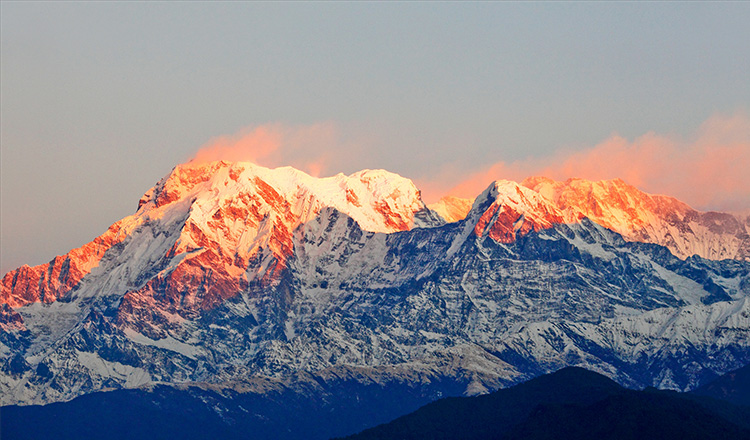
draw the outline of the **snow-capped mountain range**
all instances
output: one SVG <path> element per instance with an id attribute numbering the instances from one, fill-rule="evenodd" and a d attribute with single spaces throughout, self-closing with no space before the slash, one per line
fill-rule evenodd
<path id="1" fill-rule="evenodd" d="M 668 247 L 672 253 L 683 259 L 695 255 L 711 260 L 732 259 L 750 261 L 750 216 L 716 212 L 701 212 L 672 197 L 645 193 L 619 179 L 594 182 L 582 179 L 569 179 L 563 183 L 543 177 L 530 177 L 520 184 L 541 195 L 556 209 L 556 213 L 569 223 L 588 218 L 605 227 L 622 235 L 626 240 L 657 244 Z M 450 222 L 464 219 L 471 208 L 473 200 L 451 196 L 447 196 L 428 207 Z"/>
<path id="2" fill-rule="evenodd" d="M 96 391 L 156 383 L 226 383 L 254 378 L 286 380 L 301 373 L 355 371 L 350 380 L 406 381 L 414 370 L 427 377 L 464 383 L 464 394 L 482 393 L 568 365 L 581 365 L 607 374 L 624 384 L 686 389 L 750 361 L 750 220 L 726 214 L 699 212 L 672 198 L 645 194 L 619 180 L 598 182 L 533 178 L 521 183 L 497 180 L 473 201 L 446 198 L 434 210 L 425 206 L 414 183 L 390 172 L 370 170 L 320 179 L 291 168 L 268 169 L 249 163 L 212 162 L 180 165 L 141 198 L 136 213 L 116 223 L 94 241 L 38 267 L 23 266 L 3 276 L 0 297 L 0 404 L 49 403 Z"/>

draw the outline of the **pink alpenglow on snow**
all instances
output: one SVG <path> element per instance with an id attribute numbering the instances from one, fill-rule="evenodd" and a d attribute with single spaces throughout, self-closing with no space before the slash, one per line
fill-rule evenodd
<path id="1" fill-rule="evenodd" d="M 348 176 L 341 174 L 326 178 L 317 178 L 290 167 L 270 169 L 248 162 L 192 162 L 176 167 L 141 198 L 136 213 L 117 222 L 104 234 L 93 241 L 45 264 L 33 267 L 23 266 L 3 276 L 0 303 L 17 307 L 36 302 L 53 302 L 66 295 L 88 276 L 113 276 L 117 281 L 107 288 L 125 292 L 123 303 L 141 311 L 136 305 L 157 297 L 165 301 L 165 307 L 182 307 L 189 310 L 210 308 L 222 301 L 227 293 L 241 291 L 249 282 L 274 283 L 293 252 L 293 235 L 297 227 L 314 219 L 324 209 L 334 209 L 349 217 L 367 232 L 391 233 L 441 223 L 425 206 L 416 187 L 410 180 L 383 170 L 364 170 Z M 168 269 L 137 289 L 132 288 L 139 284 L 128 276 L 138 271 L 128 267 L 153 260 L 162 262 Z M 105 267 L 94 273 L 108 249 L 117 244 L 124 246 L 124 265 L 116 270 L 125 272 L 108 274 Z M 185 291 L 159 291 L 165 286 L 185 286 Z M 426 213 L 428 218 L 419 217 L 419 213 Z M 255 140 L 266 138 L 264 133 Z"/>

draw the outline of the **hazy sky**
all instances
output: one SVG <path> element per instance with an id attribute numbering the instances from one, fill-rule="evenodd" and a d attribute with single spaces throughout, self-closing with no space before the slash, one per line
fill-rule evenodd
<path id="1" fill-rule="evenodd" d="M 190 159 L 203 144 L 240 141 L 262 130 L 280 134 L 285 143 L 264 165 L 289 164 L 324 175 L 381 167 L 415 179 L 433 199 L 457 185 L 468 194 L 498 178 L 522 179 L 525 174 L 544 172 L 556 177 L 609 178 L 615 172 L 646 191 L 671 193 L 702 209 L 750 209 L 750 183 L 745 178 L 750 161 L 750 3 L 282 3 L 112 2 L 19 3 L 1 2 L 1 273 L 24 263 L 39 264 L 95 238 L 113 222 L 135 211 L 140 196 L 177 164 Z M 721 193 L 704 189 L 714 185 Z"/>

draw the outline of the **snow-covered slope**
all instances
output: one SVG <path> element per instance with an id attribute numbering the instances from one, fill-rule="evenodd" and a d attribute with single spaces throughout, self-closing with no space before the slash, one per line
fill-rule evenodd
<path id="1" fill-rule="evenodd" d="M 438 202 L 428 205 L 428 208 L 437 213 L 448 222 L 455 222 L 464 219 L 471 209 L 473 203 L 473 199 L 469 199 L 452 196 L 443 196 Z"/>
<path id="2" fill-rule="evenodd" d="M 3 403 L 50 403 L 98 390 L 153 383 L 224 382 L 257 377 L 280 379 L 334 369 L 357 371 L 345 380 L 366 381 L 376 374 L 394 381 L 410 381 L 409 370 L 429 371 L 429 376 L 465 385 L 464 394 L 480 393 L 568 365 L 581 365 L 606 373 L 624 383 L 685 389 L 750 361 L 746 297 L 750 294 L 750 263 L 735 260 L 713 261 L 695 257 L 680 259 L 659 245 L 627 241 L 619 234 L 557 204 L 544 193 L 510 181 L 496 181 L 477 197 L 464 220 L 446 224 L 423 204 L 412 182 L 384 171 L 366 171 L 319 180 L 290 168 L 271 170 L 242 162 L 178 166 L 142 198 L 137 212 L 109 229 L 107 247 L 86 267 L 69 255 L 69 264 L 87 268 L 78 280 L 48 298 L 29 288 L 65 278 L 50 274 L 57 265 L 9 273 L 3 280 L 0 341 L 0 393 Z"/>
<path id="3" fill-rule="evenodd" d="M 645 193 L 619 179 L 594 182 L 581 179 L 570 179 L 560 183 L 540 176 L 524 180 L 523 185 L 543 195 L 565 213 L 566 218 L 587 217 L 605 227 L 621 234 L 627 240 L 659 244 L 667 247 L 680 258 L 696 255 L 709 259 L 718 260 L 729 258 L 750 261 L 750 217 L 744 218 L 727 213 L 696 211 L 673 197 Z"/>

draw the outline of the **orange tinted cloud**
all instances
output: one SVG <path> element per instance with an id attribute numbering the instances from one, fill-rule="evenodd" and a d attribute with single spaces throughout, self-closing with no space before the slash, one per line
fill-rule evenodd
<path id="1" fill-rule="evenodd" d="M 278 123 L 246 128 L 233 135 L 222 136 L 214 138 L 200 148 L 191 161 L 195 163 L 209 162 L 218 160 L 237 161 L 247 161 L 269 167 L 292 166 L 316 176 L 328 170 L 328 159 L 331 149 L 340 148 L 339 134 L 337 128 L 332 123 L 324 123 L 300 126 L 288 126 Z"/>
<path id="2" fill-rule="evenodd" d="M 446 194 L 469 198 L 475 197 L 494 180 L 505 179 L 520 181 L 530 176 L 541 175 L 558 180 L 574 177 L 596 180 L 619 178 L 647 192 L 674 196 L 696 208 L 706 210 L 747 210 L 750 206 L 750 118 L 745 114 L 739 113 L 731 117 L 715 116 L 704 122 L 691 138 L 683 139 L 678 137 L 647 133 L 631 141 L 616 134 L 592 147 L 576 151 L 559 151 L 549 156 L 509 162 L 501 161 L 471 172 L 448 163 L 428 178 L 415 180 L 426 202 L 434 202 Z M 214 138 L 200 149 L 192 160 L 200 162 L 217 160 L 250 161 L 267 167 L 292 166 L 315 176 L 354 171 L 372 166 L 373 153 L 372 142 L 360 133 L 346 140 L 337 126 L 331 123 L 296 126 L 275 123 L 245 129 L 233 135 Z"/>
<path id="3" fill-rule="evenodd" d="M 593 180 L 620 178 L 646 192 L 671 195 L 699 209 L 710 210 L 741 210 L 750 208 L 750 120 L 745 114 L 739 113 L 731 117 L 715 116 L 704 122 L 691 139 L 680 139 L 675 137 L 648 133 L 632 141 L 615 134 L 594 147 L 574 152 L 559 152 L 547 158 L 530 158 L 509 163 L 499 162 L 464 176 L 446 169 L 440 178 L 445 182 L 453 182 L 452 188 L 442 192 L 461 197 L 475 197 L 494 180 L 505 179 L 520 181 L 529 176 L 540 175 L 559 180 L 575 177 Z M 434 198 L 434 191 L 447 188 L 448 183 L 437 183 L 431 180 L 422 183 L 429 198 Z"/>
<path id="4" fill-rule="evenodd" d="M 283 135 L 281 126 L 277 125 L 262 126 L 252 129 L 245 129 L 234 135 L 217 137 L 212 139 L 202 147 L 190 161 L 198 163 L 210 162 L 218 160 L 262 162 L 267 159 L 281 147 Z"/>

